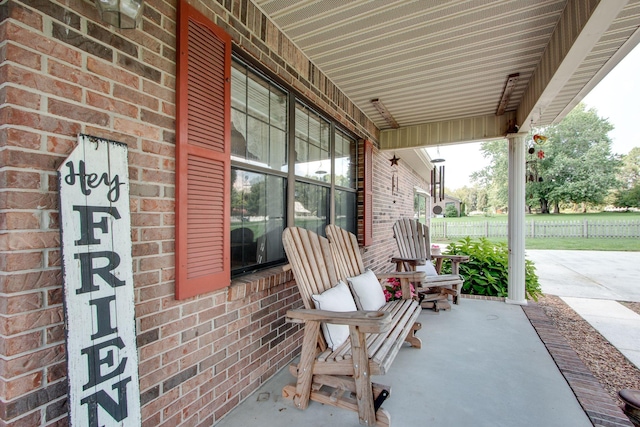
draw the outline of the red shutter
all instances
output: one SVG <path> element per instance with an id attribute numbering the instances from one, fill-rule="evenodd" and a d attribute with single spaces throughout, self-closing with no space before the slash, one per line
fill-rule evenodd
<path id="1" fill-rule="evenodd" d="M 230 284 L 229 216 L 230 208 L 230 84 L 231 40 L 227 34 L 185 1 L 180 1 L 177 82 L 176 201 L 176 299 L 183 299 L 225 287 Z"/>
<path id="2" fill-rule="evenodd" d="M 373 145 L 371 141 L 365 139 L 364 144 L 364 174 L 363 197 L 364 201 L 363 218 L 364 223 L 363 232 L 363 246 L 370 246 L 373 242 Z"/>

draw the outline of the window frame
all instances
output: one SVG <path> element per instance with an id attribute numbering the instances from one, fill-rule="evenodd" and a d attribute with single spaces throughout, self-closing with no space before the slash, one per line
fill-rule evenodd
<path id="1" fill-rule="evenodd" d="M 328 204 L 328 217 L 325 224 L 331 224 L 335 222 L 336 210 L 335 200 L 337 191 L 352 193 L 354 219 L 352 232 L 357 233 L 358 227 L 358 194 L 360 190 L 358 186 L 358 166 L 361 161 L 358 150 L 359 141 L 358 137 L 338 124 L 332 116 L 321 111 L 293 88 L 282 81 L 276 76 L 264 70 L 251 59 L 247 58 L 242 52 L 238 52 L 234 49 L 232 56 L 232 68 L 238 63 L 245 67 L 247 72 L 266 80 L 283 91 L 288 95 L 287 127 L 288 131 L 286 136 L 288 153 L 286 172 L 282 172 L 252 164 L 236 159 L 231 159 L 231 167 L 238 170 L 281 176 L 286 179 L 285 202 L 286 215 L 284 227 L 295 224 L 295 193 L 296 183 L 315 185 L 329 189 Z M 309 111 L 326 121 L 329 126 L 329 181 L 319 180 L 295 174 L 296 122 L 296 109 L 298 105 L 302 105 Z M 341 137 L 350 139 L 353 144 L 351 148 L 353 173 L 352 187 L 336 185 L 335 178 L 336 146 L 335 142 L 337 133 L 341 133 Z M 244 267 L 231 269 L 231 277 L 235 278 L 287 262 L 285 257 L 281 259 L 261 264 L 254 264 Z M 247 105 L 249 100 L 244 100 Z M 324 235 L 324 229 L 320 233 Z"/>

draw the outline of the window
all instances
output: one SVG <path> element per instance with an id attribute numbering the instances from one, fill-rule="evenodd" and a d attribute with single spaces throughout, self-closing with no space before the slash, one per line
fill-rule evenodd
<path id="1" fill-rule="evenodd" d="M 296 224 L 324 234 L 324 226 L 332 221 L 352 232 L 356 232 L 356 198 L 357 144 L 353 137 L 336 127 L 334 122 L 306 105 L 291 92 L 237 58 L 232 59 L 231 37 L 186 2 L 180 2 L 179 47 L 177 74 L 176 207 L 176 298 L 182 299 L 229 286 L 231 276 L 258 270 L 285 261 L 281 234 L 288 224 Z"/>
<path id="2" fill-rule="evenodd" d="M 427 202 L 428 195 L 425 191 L 416 189 L 414 195 L 414 215 L 415 219 L 424 224 L 427 224 L 427 218 L 429 217 L 428 208 L 428 200 Z"/>
<path id="3" fill-rule="evenodd" d="M 306 105 L 292 93 L 248 65 L 238 58 L 234 58 L 231 73 L 231 213 L 231 263 L 232 275 L 238 275 L 283 262 L 285 258 L 282 242 L 282 233 L 287 224 L 294 224 L 324 235 L 324 229 L 333 217 L 335 224 L 356 233 L 357 147 L 355 139 L 335 126 L 333 122 Z M 289 188 L 289 183 L 293 183 L 293 192 Z"/>

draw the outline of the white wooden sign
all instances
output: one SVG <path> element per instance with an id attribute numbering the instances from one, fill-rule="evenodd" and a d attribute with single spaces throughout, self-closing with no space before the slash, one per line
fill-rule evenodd
<path id="1" fill-rule="evenodd" d="M 58 170 L 61 224 L 69 391 L 70 425 L 76 427 L 140 426 L 141 422 L 135 325 L 134 296 L 127 148 L 124 144 L 79 134 L 78 145 Z"/>

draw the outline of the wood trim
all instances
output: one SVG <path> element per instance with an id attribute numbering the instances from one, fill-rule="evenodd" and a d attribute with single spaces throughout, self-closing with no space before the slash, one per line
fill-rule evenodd
<path id="1" fill-rule="evenodd" d="M 370 246 L 373 242 L 373 143 L 368 139 L 364 141 L 364 157 L 363 161 L 364 165 L 363 194 L 363 246 Z"/>

